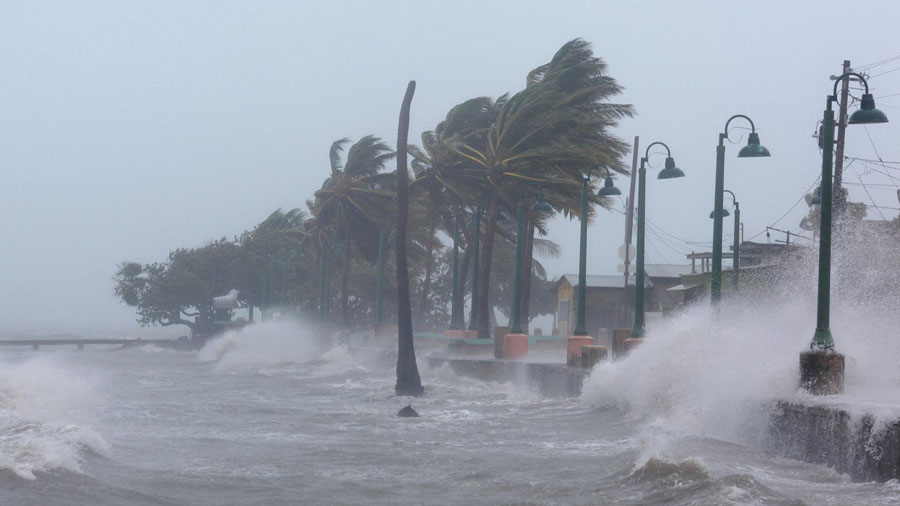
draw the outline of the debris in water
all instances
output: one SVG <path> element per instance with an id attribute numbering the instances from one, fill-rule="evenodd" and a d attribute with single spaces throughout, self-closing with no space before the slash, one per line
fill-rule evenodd
<path id="1" fill-rule="evenodd" d="M 407 406 L 401 409 L 398 413 L 398 417 L 419 417 L 419 415 L 416 411 L 411 405 L 407 405 Z"/>

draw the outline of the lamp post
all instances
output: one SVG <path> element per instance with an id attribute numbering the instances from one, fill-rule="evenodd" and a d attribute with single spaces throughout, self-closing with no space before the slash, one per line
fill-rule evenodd
<path id="1" fill-rule="evenodd" d="M 733 249 L 732 274 L 732 288 L 736 294 L 739 290 L 740 240 L 740 211 L 739 204 L 734 193 L 727 189 L 722 192 L 730 194 L 732 198 L 735 213 L 734 216 Z M 724 207 L 719 210 L 723 218 L 731 215 Z M 710 213 L 710 218 L 715 218 L 716 212 L 715 210 Z"/>
<path id="2" fill-rule="evenodd" d="M 539 183 L 531 182 L 524 186 L 519 196 L 517 208 L 516 257 L 515 265 L 514 292 L 511 311 L 511 317 L 509 333 L 503 336 L 494 335 L 495 343 L 502 338 L 499 355 L 509 358 L 520 358 L 526 354 L 528 349 L 528 336 L 523 333 L 521 318 L 522 276 L 522 263 L 525 222 L 524 218 L 525 208 L 525 200 L 530 188 Z M 547 203 L 545 191 L 542 190 L 538 199 L 532 206 L 532 212 L 552 212 L 553 208 Z M 499 347 L 495 345 L 495 350 Z"/>
<path id="3" fill-rule="evenodd" d="M 451 307 L 451 316 L 449 330 L 462 331 L 464 327 L 463 311 L 459 303 L 460 280 L 458 263 L 459 265 L 458 221 L 458 217 L 454 214 L 452 222 L 453 249 L 452 266 L 452 284 Z"/>
<path id="4" fill-rule="evenodd" d="M 480 220 L 482 208 L 480 203 L 476 208 L 475 213 L 469 226 L 473 229 L 473 258 L 472 281 L 472 289 L 470 315 L 470 321 L 468 327 L 468 331 L 477 331 L 478 301 L 478 286 L 480 255 L 479 247 L 480 239 Z"/>
<path id="5" fill-rule="evenodd" d="M 830 290 L 832 215 L 832 184 L 834 129 L 834 112 L 831 104 L 837 101 L 837 85 L 847 76 L 857 76 L 865 86 L 865 92 L 862 97 L 860 109 L 853 113 L 848 120 L 848 124 L 863 124 L 884 123 L 888 121 L 886 114 L 875 108 L 874 97 L 870 94 L 866 79 L 860 74 L 853 72 L 847 72 L 838 77 L 834 85 L 833 93 L 826 98 L 826 106 L 823 116 L 823 145 L 820 202 L 819 253 L 818 280 L 817 321 L 809 351 L 800 354 L 801 385 L 813 394 L 820 395 L 842 393 L 844 380 L 844 355 L 834 352 L 834 342 L 830 327 Z"/>
<path id="6" fill-rule="evenodd" d="M 729 118 L 726 123 L 723 132 L 719 134 L 719 141 L 717 149 L 714 210 L 723 210 L 724 190 L 724 169 L 725 151 L 724 140 L 728 138 L 728 126 L 734 119 L 741 118 L 746 120 L 750 123 L 751 129 L 747 145 L 738 152 L 738 158 L 763 157 L 770 157 L 770 151 L 760 144 L 759 137 L 755 130 L 755 125 L 749 117 L 740 113 Z M 716 305 L 720 302 L 721 294 L 722 252 L 723 217 L 722 213 L 715 213 L 713 228 L 713 245 L 711 287 L 711 304 Z"/>
<path id="7" fill-rule="evenodd" d="M 638 177 L 638 208 L 636 254 L 635 295 L 634 323 L 631 333 L 631 339 L 643 338 L 645 328 L 644 315 L 644 283 L 645 273 L 644 268 L 645 234 L 646 181 L 646 170 L 645 166 L 649 156 L 650 148 L 658 144 L 666 148 L 667 154 L 664 169 L 658 174 L 658 179 L 668 179 L 684 177 L 683 171 L 676 167 L 669 148 L 666 144 L 658 141 L 648 145 L 641 160 Z"/>
<path id="8" fill-rule="evenodd" d="M 586 306 L 586 250 L 587 228 L 588 200 L 589 186 L 591 174 L 596 168 L 590 168 L 583 180 L 581 198 L 581 208 L 580 223 L 581 227 L 580 236 L 579 280 L 576 325 L 573 332 L 573 336 L 588 336 L 585 318 Z M 603 188 L 598 191 L 597 196 L 608 196 L 621 195 L 621 191 L 614 185 L 610 173 L 609 168 L 604 166 L 606 170 L 606 176 Z"/>

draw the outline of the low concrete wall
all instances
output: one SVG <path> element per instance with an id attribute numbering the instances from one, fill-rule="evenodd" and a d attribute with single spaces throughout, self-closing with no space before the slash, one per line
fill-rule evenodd
<path id="1" fill-rule="evenodd" d="M 794 402 L 782 401 L 776 404 L 771 420 L 770 429 L 771 450 L 783 456 L 817 464 L 830 466 L 839 472 L 848 474 L 855 481 L 886 481 L 892 479 L 900 479 L 900 419 L 889 423 L 878 422 L 872 415 L 853 416 L 845 410 L 838 407 L 806 405 Z"/>
<path id="2" fill-rule="evenodd" d="M 432 356 L 423 358 L 431 367 L 447 365 L 457 374 L 485 381 L 504 382 L 512 382 L 521 384 L 536 392 L 548 397 L 575 397 L 580 395 L 583 382 L 589 371 L 569 368 L 562 364 L 540 363 L 533 363 L 490 359 L 436 357 Z"/>

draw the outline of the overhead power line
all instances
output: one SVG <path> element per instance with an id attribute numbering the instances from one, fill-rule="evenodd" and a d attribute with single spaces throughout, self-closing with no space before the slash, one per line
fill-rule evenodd
<path id="1" fill-rule="evenodd" d="M 900 55 L 897 55 L 869 64 L 861 66 L 855 67 L 855 70 L 859 71 L 866 70 L 886 64 L 900 59 Z"/>

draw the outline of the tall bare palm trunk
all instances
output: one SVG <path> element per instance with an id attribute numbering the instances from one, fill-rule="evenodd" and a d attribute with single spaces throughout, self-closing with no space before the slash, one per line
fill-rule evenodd
<path id="1" fill-rule="evenodd" d="M 410 81 L 402 103 L 398 126 L 397 155 L 397 216 L 396 253 L 398 304 L 398 356 L 396 369 L 397 377 L 394 392 L 398 395 L 419 395 L 424 392 L 416 362 L 413 337 L 407 256 L 407 234 L 409 207 L 407 156 L 407 143 L 409 124 L 409 112 L 415 88 L 415 81 Z"/>

